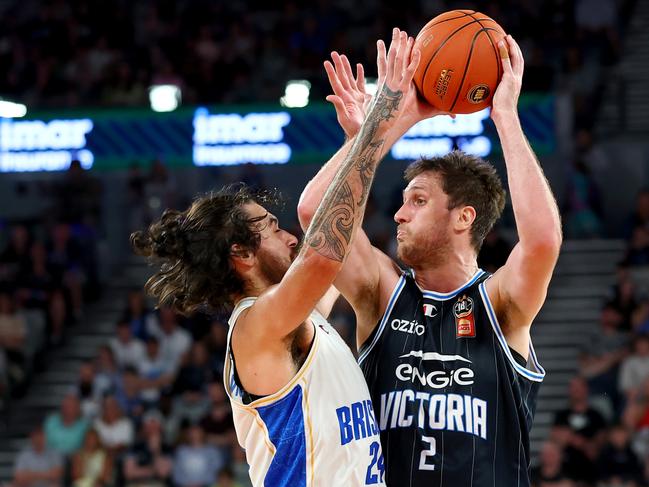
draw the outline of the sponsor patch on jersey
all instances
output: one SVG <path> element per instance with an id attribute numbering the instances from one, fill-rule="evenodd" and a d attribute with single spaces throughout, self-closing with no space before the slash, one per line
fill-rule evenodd
<path id="1" fill-rule="evenodd" d="M 476 331 L 474 315 L 473 313 L 474 309 L 474 304 L 473 299 L 464 295 L 453 305 L 453 313 L 455 318 L 456 328 L 456 338 L 471 338 L 476 336 Z"/>

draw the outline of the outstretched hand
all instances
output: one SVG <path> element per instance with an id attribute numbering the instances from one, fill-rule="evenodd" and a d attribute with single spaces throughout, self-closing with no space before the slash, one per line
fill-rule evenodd
<path id="1" fill-rule="evenodd" d="M 356 67 L 356 78 L 353 74 L 351 66 L 347 57 L 335 51 L 331 53 L 333 64 L 329 60 L 323 63 L 334 94 L 326 96 L 326 100 L 334 105 L 339 123 L 348 138 L 354 137 L 359 130 L 369 106 L 372 96 L 366 93 L 364 71 L 362 64 L 358 63 Z"/>
<path id="2" fill-rule="evenodd" d="M 356 76 L 354 76 L 350 63 L 347 57 L 334 51 L 331 55 L 333 62 L 325 61 L 324 66 L 334 94 L 327 96 L 326 100 L 334 105 L 339 123 L 343 129 L 347 138 L 351 138 L 357 134 L 365 116 L 371 106 L 372 98 L 365 90 L 364 68 L 359 62 L 356 66 Z M 394 81 L 394 73 L 402 75 L 414 56 L 414 39 L 396 27 L 393 31 L 392 41 L 389 52 L 382 40 L 377 41 L 377 55 L 378 89 L 382 88 L 390 70 L 391 74 L 390 82 Z M 399 123 L 409 128 L 419 121 L 441 114 L 450 114 L 438 110 L 420 97 L 412 80 L 414 70 L 409 76 L 409 84 L 404 93 L 405 100 L 399 115 Z M 418 65 L 420 53 L 416 52 L 417 60 L 413 70 Z"/>
<path id="3" fill-rule="evenodd" d="M 497 118 L 502 115 L 512 114 L 516 114 L 518 101 L 521 89 L 524 69 L 524 60 L 521 49 L 511 35 L 507 35 L 505 39 L 501 40 L 498 44 L 503 70 L 503 76 L 494 94 L 491 114 L 492 118 Z"/>

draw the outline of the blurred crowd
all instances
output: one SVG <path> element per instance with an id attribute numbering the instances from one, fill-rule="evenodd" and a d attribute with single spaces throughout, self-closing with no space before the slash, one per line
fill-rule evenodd
<path id="1" fill-rule="evenodd" d="M 8 222 L 0 219 L 0 403 L 10 397 L 23 396 L 33 372 L 44 365 L 42 352 L 55 348 L 63 343 L 67 328 L 82 320 L 85 303 L 98 297 L 100 290 L 98 275 L 97 250 L 98 237 L 96 224 L 99 214 L 101 191 L 100 183 L 89 176 L 78 164 L 74 164 L 59 180 L 49 184 L 44 191 L 49 194 L 53 204 L 41 218 Z"/>
<path id="2" fill-rule="evenodd" d="M 636 198 L 636 206 L 626 222 L 627 248 L 624 259 L 618 263 L 615 282 L 601 307 L 598 324 L 583 341 L 579 357 L 579 375 L 571 379 L 568 394 L 568 407 L 556 413 L 550 435 L 542 448 L 539 465 L 533 472 L 536 487 L 552 487 L 610 486 L 633 487 L 649 485 L 649 275 L 646 267 L 649 263 L 649 191 L 641 190 Z"/>
<path id="3" fill-rule="evenodd" d="M 435 15 L 454 8 L 472 8 L 491 16 L 519 40 L 527 57 L 525 91 L 562 90 L 573 94 L 579 124 L 590 126 L 599 96 L 594 96 L 603 80 L 602 73 L 618 59 L 623 24 L 630 0 L 490 0 L 460 1 L 450 0 L 421 0 L 398 3 L 382 0 L 352 2 L 322 0 L 306 3 L 293 0 L 277 4 L 253 0 L 231 2 L 174 0 L 131 2 L 127 1 L 51 0 L 43 2 L 11 0 L 0 3 L 3 27 L 0 31 L 0 71 L 6 74 L 0 80 L 0 95 L 39 107 L 100 106 L 135 106 L 148 104 L 148 87 L 155 84 L 174 84 L 181 87 L 184 103 L 213 103 L 278 102 L 289 79 L 308 79 L 312 85 L 312 98 L 322 100 L 329 90 L 321 65 L 333 49 L 346 53 L 353 62 L 363 62 L 370 74 L 374 72 L 376 38 L 388 38 L 392 26 L 402 27 L 413 36 Z"/>
<path id="4" fill-rule="evenodd" d="M 249 484 L 245 456 L 236 441 L 229 402 L 224 390 L 222 377 L 228 326 L 220 319 L 202 315 L 182 319 L 169 308 L 150 309 L 141 290 L 133 290 L 129 294 L 114 334 L 98 351 L 95 359 L 86 362 L 80 367 L 77 381 L 63 400 L 59 411 L 52 413 L 31 432 L 29 444 L 16 459 L 14 481 L 17 486 L 72 485 L 86 487 L 101 485 L 154 486 L 194 486 L 243 487 Z"/>

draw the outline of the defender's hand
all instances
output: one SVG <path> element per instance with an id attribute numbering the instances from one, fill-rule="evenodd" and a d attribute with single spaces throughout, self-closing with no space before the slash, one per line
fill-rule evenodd
<path id="1" fill-rule="evenodd" d="M 492 105 L 491 117 L 495 120 L 504 115 L 512 115 L 517 113 L 517 104 L 521 89 L 524 69 L 524 61 L 521 49 L 512 36 L 508 35 L 505 39 L 501 40 L 498 45 L 503 68 L 503 76 L 494 94 Z"/>
<path id="2" fill-rule="evenodd" d="M 365 90 L 364 68 L 359 62 L 356 66 L 356 77 L 354 77 L 348 58 L 344 55 L 340 55 L 334 51 L 331 55 L 333 62 L 325 61 L 324 66 L 334 94 L 326 96 L 326 100 L 332 103 L 336 111 L 337 119 L 347 138 L 355 136 L 358 132 L 365 116 L 372 98 Z"/>

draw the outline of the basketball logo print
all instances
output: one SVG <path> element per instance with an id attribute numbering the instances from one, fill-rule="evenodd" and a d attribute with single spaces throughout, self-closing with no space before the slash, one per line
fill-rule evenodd
<path id="1" fill-rule="evenodd" d="M 475 86 L 470 89 L 467 95 L 467 100 L 471 103 L 476 104 L 480 103 L 486 99 L 487 99 L 490 93 L 490 90 L 488 86 L 484 84 L 480 84 Z"/>

